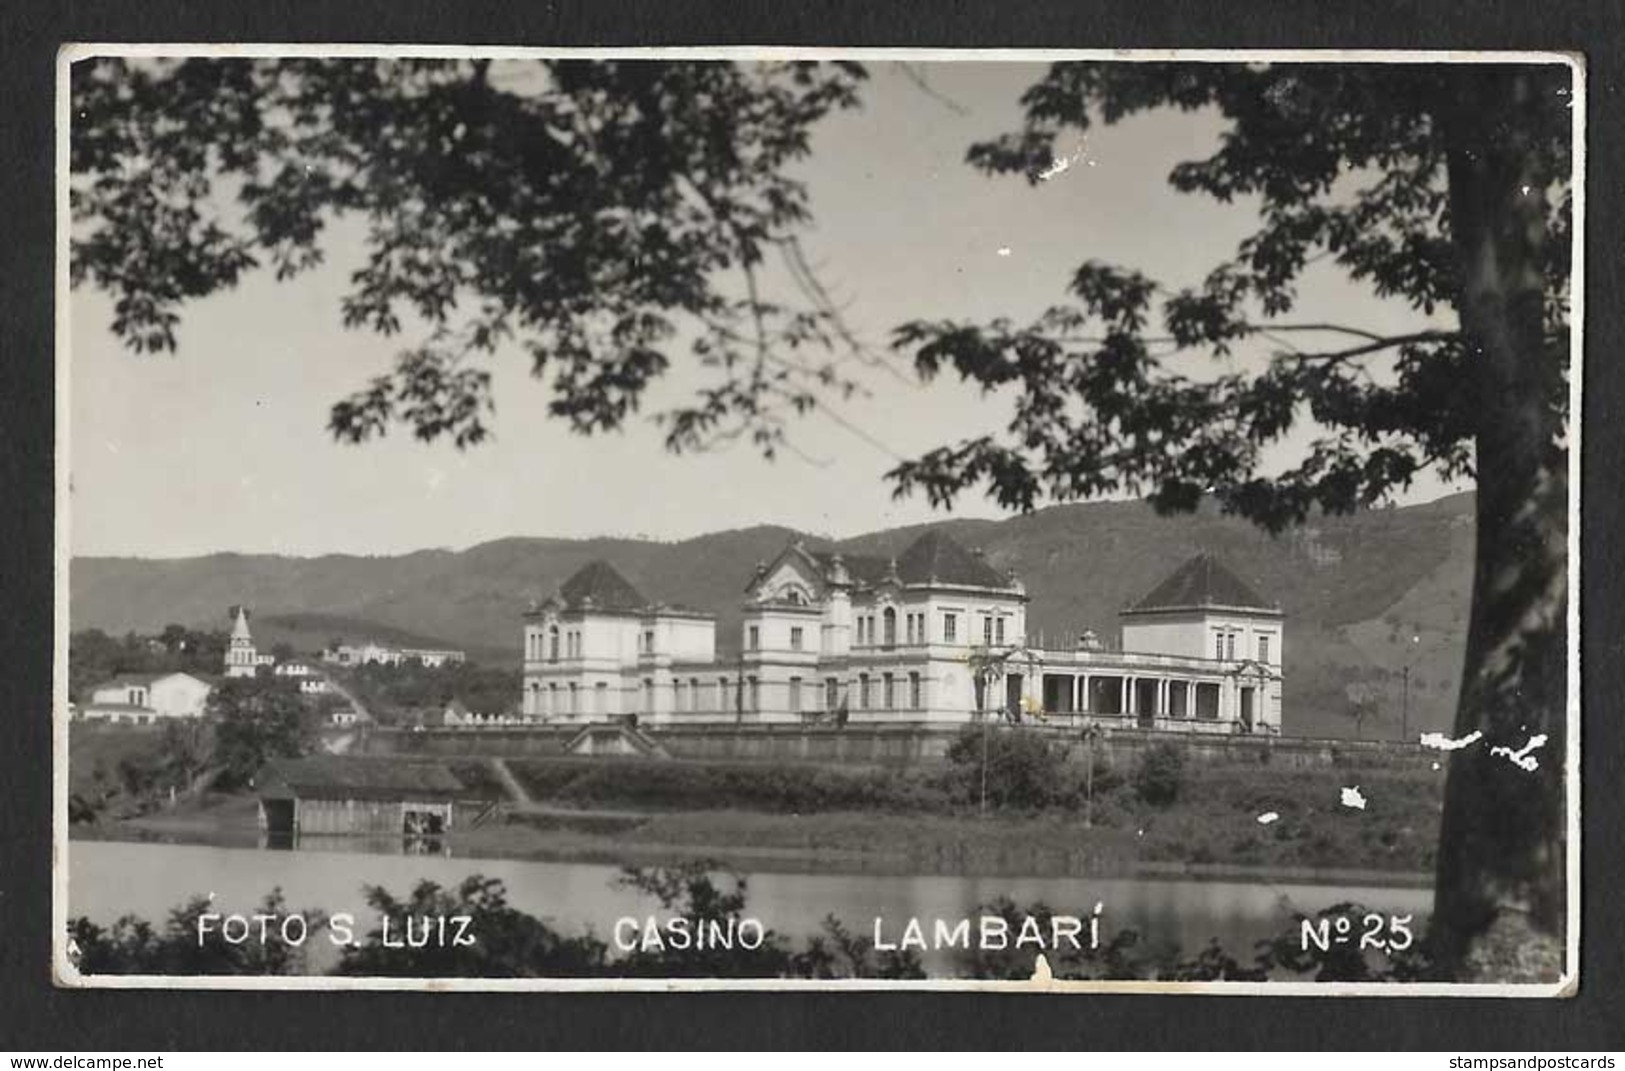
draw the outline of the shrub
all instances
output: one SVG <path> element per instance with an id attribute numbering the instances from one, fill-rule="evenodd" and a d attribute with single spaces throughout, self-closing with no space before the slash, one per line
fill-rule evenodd
<path id="1" fill-rule="evenodd" d="M 961 799 L 978 802 L 981 794 L 982 772 L 985 752 L 987 800 L 995 806 L 1034 809 L 1046 806 L 1058 800 L 1071 786 L 1065 770 L 1066 752 L 1038 733 L 1017 727 L 985 727 L 973 725 L 964 728 L 948 750 L 947 757 L 958 772 Z"/>
<path id="2" fill-rule="evenodd" d="M 882 810 L 913 812 L 939 810 L 948 802 L 944 790 L 923 773 L 884 769 L 848 769 L 788 763 L 714 763 L 629 760 L 610 761 L 509 759 L 509 768 L 534 798 L 580 806 L 615 806 L 698 810 L 733 808 L 805 813 L 844 810 Z"/>
<path id="3" fill-rule="evenodd" d="M 1146 749 L 1138 758 L 1134 775 L 1135 794 L 1144 802 L 1153 806 L 1167 806 L 1178 798 L 1184 775 L 1184 755 L 1178 746 L 1169 742 L 1159 742 Z"/>

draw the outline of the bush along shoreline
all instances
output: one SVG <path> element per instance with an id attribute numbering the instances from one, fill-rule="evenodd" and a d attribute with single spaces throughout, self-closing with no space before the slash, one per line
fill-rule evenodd
<path id="1" fill-rule="evenodd" d="M 1000 947 L 988 947 L 972 935 L 940 965 L 927 966 L 915 948 L 880 946 L 830 914 L 818 934 L 799 941 L 763 927 L 748 914 L 748 880 L 705 859 L 670 868 L 626 869 L 616 881 L 655 898 L 663 910 L 609 937 L 589 930 L 569 935 L 510 905 L 503 882 L 474 874 L 452 889 L 424 880 L 401 898 L 376 885 L 363 888 L 374 918 L 363 923 L 313 911 L 290 911 L 279 890 L 273 890 L 249 919 L 268 917 L 270 938 L 238 940 L 202 895 L 179 906 L 160 925 L 128 915 L 105 929 L 80 916 L 69 923 L 69 955 L 80 975 L 296 976 L 317 973 L 354 977 L 461 978 L 747 978 L 916 980 L 930 978 L 1018 981 L 1033 977 L 1039 951 L 1014 941 L 1024 931 L 1053 935 L 1057 924 L 1090 916 L 1063 916 L 1044 903 L 1018 905 L 1006 897 L 978 906 L 971 914 L 1007 935 Z M 1430 978 L 1426 934 L 1415 935 L 1404 947 L 1377 951 L 1329 940 L 1325 949 L 1303 933 L 1367 914 L 1359 904 L 1342 902 L 1306 920 L 1303 916 L 1250 949 L 1224 949 L 1216 943 L 1184 951 L 1154 944 L 1132 929 L 1092 934 L 1085 923 L 1075 942 L 1058 941 L 1041 950 L 1052 977 L 1063 980 L 1406 982 Z M 324 972 L 313 971 L 307 950 L 337 933 L 345 937 L 336 964 Z M 302 919 L 297 946 L 284 938 L 294 917 Z M 650 945 L 649 927 L 657 927 L 665 937 Z"/>

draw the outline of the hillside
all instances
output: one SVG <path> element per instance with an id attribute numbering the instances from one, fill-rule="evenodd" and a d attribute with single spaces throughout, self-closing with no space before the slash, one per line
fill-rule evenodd
<path id="1" fill-rule="evenodd" d="M 806 535 L 809 545 L 867 553 L 897 553 L 928 527 L 940 527 L 967 545 L 983 547 L 993 564 L 1019 572 L 1030 592 L 1032 640 L 1064 645 L 1084 627 L 1113 635 L 1118 609 L 1142 595 L 1193 553 L 1210 550 L 1285 609 L 1289 732 L 1346 736 L 1343 688 L 1354 677 L 1382 680 L 1392 716 L 1367 733 L 1397 735 L 1402 669 L 1409 663 L 1411 729 L 1444 729 L 1451 718 L 1465 632 L 1472 562 L 1472 496 L 1464 493 L 1420 506 L 1320 519 L 1276 539 L 1210 508 L 1166 519 L 1139 502 L 1058 506 L 1002 521 L 964 520 L 876 532 L 837 542 Z M 506 538 L 460 551 L 423 551 L 395 557 L 327 556 L 309 559 L 231 554 L 163 561 L 117 558 L 75 559 L 70 582 L 72 628 L 156 631 L 168 622 L 220 628 L 226 606 L 240 601 L 253 606 L 266 643 L 282 638 L 310 650 L 339 635 L 462 647 L 486 663 L 518 659 L 520 615 L 531 600 L 545 597 L 582 564 L 605 557 L 653 599 L 694 605 L 719 613 L 719 643 L 736 650 L 739 599 L 755 563 L 770 558 L 799 533 L 777 526 L 760 526 L 667 543 L 625 539 Z"/>

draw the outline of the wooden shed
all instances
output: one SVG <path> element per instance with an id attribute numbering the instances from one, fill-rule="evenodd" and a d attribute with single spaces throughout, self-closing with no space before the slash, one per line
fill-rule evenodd
<path id="1" fill-rule="evenodd" d="M 467 824 L 492 805 L 479 791 L 467 786 L 442 762 L 325 755 L 271 762 L 256 779 L 261 830 L 273 834 L 371 834 L 433 836 Z"/>

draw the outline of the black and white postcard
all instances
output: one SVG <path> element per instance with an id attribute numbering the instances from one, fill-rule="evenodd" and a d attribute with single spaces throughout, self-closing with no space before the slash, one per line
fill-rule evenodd
<path id="1" fill-rule="evenodd" d="M 1107 52 L 83 46 L 59 56 L 55 979 L 62 986 L 415 989 L 852 988 L 1566 996 L 1580 984 L 1577 639 L 1585 67 L 1558 53 Z"/>

